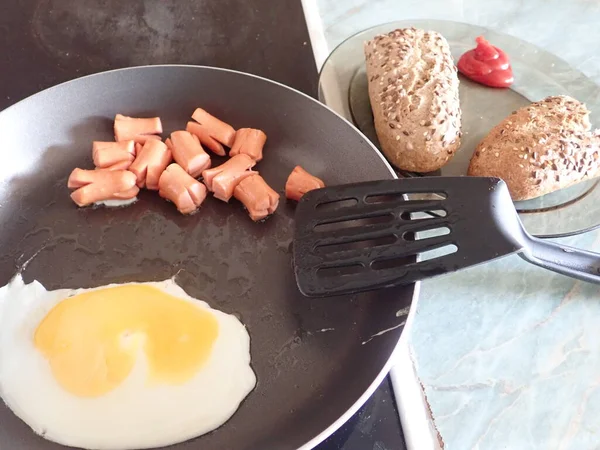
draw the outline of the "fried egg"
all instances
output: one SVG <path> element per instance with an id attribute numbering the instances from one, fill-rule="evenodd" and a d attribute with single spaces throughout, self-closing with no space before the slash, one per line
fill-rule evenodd
<path id="1" fill-rule="evenodd" d="M 194 438 L 217 428 L 229 419 L 256 384 L 256 377 L 250 366 L 249 336 L 245 327 L 236 317 L 211 308 L 204 302 L 191 297 L 171 279 L 161 282 L 120 284 L 88 289 L 47 291 L 37 280 L 26 285 L 19 274 L 8 284 L 0 289 L 0 394 L 8 407 L 37 433 L 49 440 L 68 446 L 98 449 L 136 449 L 166 446 Z"/>

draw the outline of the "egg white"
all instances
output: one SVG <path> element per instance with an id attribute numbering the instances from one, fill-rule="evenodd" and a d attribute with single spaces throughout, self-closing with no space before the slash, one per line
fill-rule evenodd
<path id="1" fill-rule="evenodd" d="M 123 200 L 116 199 L 112 199 L 95 202 L 94 206 L 98 207 L 103 206 L 109 208 L 118 208 L 128 206 L 132 204 L 137 202 L 138 198 L 134 197 L 130 199 L 121 199 Z"/>
<path id="2" fill-rule="evenodd" d="M 8 407 L 37 433 L 52 441 L 63 445 L 102 450 L 120 450 L 150 448 L 170 445 L 202 435 L 220 426 L 232 416 L 241 402 L 256 385 L 256 377 L 250 366 L 249 336 L 243 324 L 235 317 L 213 309 L 206 303 L 191 297 L 171 279 L 160 282 L 145 283 L 210 311 L 218 322 L 219 332 L 207 361 L 194 377 L 181 385 L 160 385 L 147 383 L 147 365 L 144 354 L 140 352 L 133 370 L 125 381 L 115 389 L 100 397 L 85 398 L 72 395 L 61 387 L 52 375 L 48 362 L 34 346 L 33 337 L 37 326 L 54 306 L 67 297 L 95 289 L 60 290 L 48 291 L 36 280 L 26 285 L 18 274 L 10 283 L 0 289 L 0 394 Z"/>

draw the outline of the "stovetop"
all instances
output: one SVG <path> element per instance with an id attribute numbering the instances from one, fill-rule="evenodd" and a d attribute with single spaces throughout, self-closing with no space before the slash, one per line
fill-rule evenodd
<path id="1" fill-rule="evenodd" d="M 92 73 L 129 66 L 169 63 L 211 65 L 248 72 L 276 80 L 312 95 L 316 92 L 317 77 L 300 3 L 295 1 L 238 0 L 200 1 L 163 0 L 159 1 L 129 0 L 7 0 L 0 2 L 0 41 L 3 64 L 0 73 L 0 107 L 5 107 L 40 90 L 67 80 Z"/>
<path id="2" fill-rule="evenodd" d="M 0 110 L 32 94 L 59 83 L 92 73 L 123 67 L 154 64 L 192 64 L 216 66 L 252 73 L 281 82 L 316 98 L 317 72 L 300 0 L 218 0 L 211 1 L 171 0 L 5 0 L 0 3 L 0 53 L 4 62 L 0 74 Z M 336 433 L 316 449 L 321 450 L 405 450 L 405 445 L 390 384 L 387 378 L 370 400 Z"/>

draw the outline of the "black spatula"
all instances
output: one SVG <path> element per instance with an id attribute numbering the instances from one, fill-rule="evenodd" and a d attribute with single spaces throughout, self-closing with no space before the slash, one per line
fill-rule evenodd
<path id="1" fill-rule="evenodd" d="M 600 255 L 533 238 L 524 230 L 504 182 L 496 178 L 464 177 L 424 177 L 418 178 L 378 181 L 330 187 L 307 192 L 297 206 L 293 249 L 296 279 L 300 290 L 306 297 L 327 296 L 354 293 L 405 284 L 456 271 L 514 253 L 533 264 L 585 281 L 600 283 Z"/>

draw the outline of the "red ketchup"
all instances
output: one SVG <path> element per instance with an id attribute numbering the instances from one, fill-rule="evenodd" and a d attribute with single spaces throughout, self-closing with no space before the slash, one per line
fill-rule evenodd
<path id="1" fill-rule="evenodd" d="M 477 47 L 463 54 L 459 60 L 457 65 L 458 71 L 471 80 L 490 87 L 505 88 L 510 86 L 514 80 L 513 74 L 509 59 L 506 53 L 500 49 L 492 45 L 481 36 L 476 37 Z"/>

